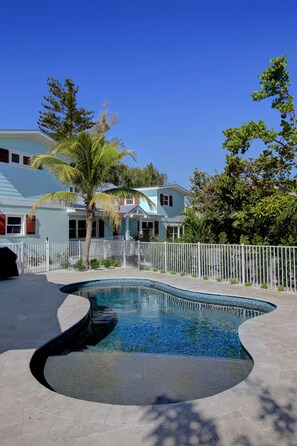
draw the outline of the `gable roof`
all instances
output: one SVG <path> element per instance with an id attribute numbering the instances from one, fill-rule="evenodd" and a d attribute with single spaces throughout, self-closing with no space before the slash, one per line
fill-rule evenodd
<path id="1" fill-rule="evenodd" d="M 0 131 L 0 138 L 2 137 L 1 136 L 6 137 L 31 137 L 42 143 L 49 148 L 51 148 L 56 142 L 50 137 L 44 133 L 39 130 L 34 129 L 34 130 L 12 129 L 1 129 Z"/>
<path id="2" fill-rule="evenodd" d="M 190 192 L 181 186 L 180 186 L 177 184 L 170 184 L 168 185 L 154 186 L 135 188 L 136 189 L 142 191 L 156 189 L 156 190 L 169 189 L 174 189 L 184 194 L 185 195 L 189 195 L 190 193 Z"/>

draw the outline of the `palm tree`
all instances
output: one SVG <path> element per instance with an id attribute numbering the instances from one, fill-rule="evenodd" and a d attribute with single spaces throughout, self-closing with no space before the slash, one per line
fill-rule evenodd
<path id="1" fill-rule="evenodd" d="M 120 151 L 121 145 L 118 139 L 109 140 L 105 139 L 104 133 L 93 135 L 87 132 L 82 132 L 78 136 L 63 140 L 53 147 L 48 154 L 34 155 L 31 166 L 34 170 L 45 166 L 51 172 L 55 174 L 61 184 L 72 186 L 74 192 L 66 191 L 61 191 L 49 193 L 40 198 L 32 207 L 31 211 L 32 215 L 39 205 L 46 202 L 55 202 L 66 206 L 71 204 L 84 202 L 86 214 L 86 235 L 83 256 L 83 264 L 88 267 L 92 228 L 95 217 L 95 212 L 98 207 L 102 210 L 103 218 L 107 218 L 116 229 L 120 226 L 121 220 L 118 197 L 123 196 L 140 197 L 145 199 L 151 208 L 154 204 L 141 192 L 126 187 L 106 188 L 105 178 L 108 172 L 120 161 L 126 156 L 134 157 L 134 153 L 130 151 Z"/>

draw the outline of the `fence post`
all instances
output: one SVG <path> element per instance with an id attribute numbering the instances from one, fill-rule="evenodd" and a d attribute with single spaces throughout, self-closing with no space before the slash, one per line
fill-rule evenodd
<path id="1" fill-rule="evenodd" d="M 166 274 L 167 272 L 167 243 L 165 240 L 164 245 L 165 254 L 164 257 L 164 267 Z"/>
<path id="2" fill-rule="evenodd" d="M 46 240 L 45 244 L 45 248 L 46 264 L 46 272 L 50 271 L 49 270 L 49 264 L 50 266 L 49 259 L 49 242 L 50 241 Z"/>
<path id="3" fill-rule="evenodd" d="M 24 264 L 24 242 L 21 242 L 21 260 L 20 258 L 21 264 L 21 274 L 24 274 L 24 269 L 25 271 Z"/>
<path id="4" fill-rule="evenodd" d="M 245 279 L 245 253 L 244 244 L 241 244 L 241 260 L 242 276 L 242 284 L 245 284 L 246 280 Z"/>
<path id="5" fill-rule="evenodd" d="M 78 240 L 78 257 L 80 260 L 81 256 L 81 240 Z"/>
<path id="6" fill-rule="evenodd" d="M 104 238 L 103 245 L 103 256 L 105 260 L 107 257 L 106 242 L 106 241 Z"/>
<path id="7" fill-rule="evenodd" d="M 125 269 L 126 265 L 126 241 L 124 240 L 121 242 L 119 242 L 123 244 L 123 266 Z"/>
<path id="8" fill-rule="evenodd" d="M 197 254 L 198 260 L 198 278 L 201 278 L 201 246 L 200 242 L 198 242 L 197 247 L 197 252 L 198 256 Z"/>
<path id="9" fill-rule="evenodd" d="M 138 245 L 137 249 L 138 257 L 138 269 L 140 269 L 141 261 L 141 245 L 139 239 L 137 243 Z"/>

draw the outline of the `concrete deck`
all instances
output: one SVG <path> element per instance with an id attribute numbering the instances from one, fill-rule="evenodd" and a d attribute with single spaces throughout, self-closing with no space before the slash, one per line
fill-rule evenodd
<path id="1" fill-rule="evenodd" d="M 60 271 L 36 275 L 29 275 L 0 282 L 0 446 L 80 445 L 85 446 L 139 446 L 186 446 L 190 445 L 219 446 L 297 446 L 297 295 L 209 282 L 201 280 L 130 269 L 116 269 L 81 273 L 72 271 Z M 57 394 L 45 388 L 34 379 L 29 368 L 29 362 L 34 350 L 75 323 L 88 312 L 88 302 L 77 296 L 63 294 L 59 290 L 60 286 L 74 282 L 108 277 L 138 277 L 151 278 L 185 289 L 258 298 L 275 303 L 278 307 L 276 311 L 246 322 L 239 328 L 242 342 L 254 359 L 255 366 L 247 379 L 233 388 L 211 397 L 177 404 L 153 406 L 119 406 L 83 401 Z"/>

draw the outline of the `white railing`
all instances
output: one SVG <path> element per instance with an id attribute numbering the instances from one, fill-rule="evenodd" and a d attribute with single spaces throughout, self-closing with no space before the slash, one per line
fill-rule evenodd
<path id="1" fill-rule="evenodd" d="M 271 289 L 275 289 L 280 286 L 289 291 L 297 292 L 296 274 L 297 266 L 297 247 L 276 246 L 233 245 L 154 242 L 119 241 L 98 239 L 91 242 L 90 253 L 90 259 L 117 258 L 120 265 L 148 269 L 153 269 L 170 273 L 183 274 L 205 279 L 223 281 L 231 281 L 244 284 L 249 283 L 256 286 L 266 286 Z M 0 244 L 0 246 L 7 246 L 18 255 L 18 266 L 20 273 L 35 273 L 68 268 L 73 266 L 77 260 L 81 258 L 84 250 L 84 241 L 73 241 L 68 243 L 12 243 Z"/>

